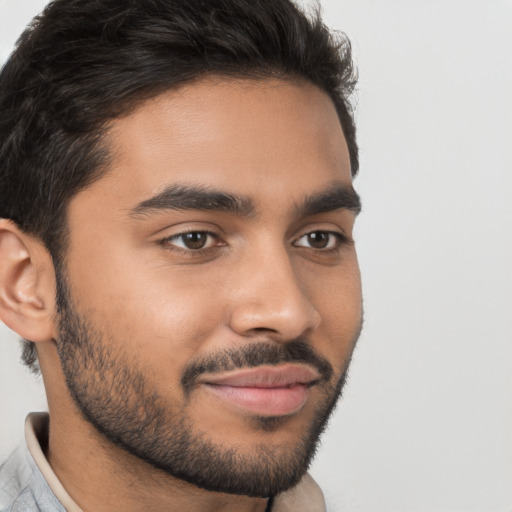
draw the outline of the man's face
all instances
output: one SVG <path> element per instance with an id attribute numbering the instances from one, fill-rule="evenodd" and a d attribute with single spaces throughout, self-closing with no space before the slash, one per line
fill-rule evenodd
<path id="1" fill-rule="evenodd" d="M 143 104 L 136 112 L 114 123 L 106 139 L 113 156 L 110 171 L 72 199 L 68 212 L 70 238 L 59 292 L 67 299 L 60 316 L 59 354 L 69 390 L 82 413 L 106 438 L 155 467 L 206 489 L 256 496 L 271 496 L 295 484 L 308 467 L 319 435 L 339 395 L 361 324 L 361 295 L 359 271 L 352 235 L 357 200 L 352 191 L 348 152 L 334 106 L 328 97 L 311 85 L 284 81 L 215 80 L 209 79 L 172 91 Z"/>

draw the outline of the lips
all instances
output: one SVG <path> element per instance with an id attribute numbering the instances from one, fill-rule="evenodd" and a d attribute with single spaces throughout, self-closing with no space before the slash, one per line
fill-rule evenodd
<path id="1" fill-rule="evenodd" d="M 287 364 L 276 366 L 263 366 L 214 374 L 205 374 L 198 380 L 205 390 L 219 398 L 232 407 L 243 410 L 247 413 L 265 416 L 280 416 L 293 414 L 299 412 L 304 406 L 309 395 L 309 388 L 321 379 L 319 373 L 312 367 L 300 364 Z"/>

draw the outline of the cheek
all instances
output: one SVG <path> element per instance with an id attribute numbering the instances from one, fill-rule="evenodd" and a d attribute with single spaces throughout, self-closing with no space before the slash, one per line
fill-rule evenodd
<path id="1" fill-rule="evenodd" d="M 70 269 L 70 279 L 75 290 L 80 290 L 80 296 L 73 299 L 79 309 L 103 335 L 104 342 L 108 342 L 116 351 L 125 354 L 126 360 L 135 362 L 139 368 L 149 369 L 149 374 L 169 382 L 172 375 L 179 379 L 182 369 L 208 342 L 214 335 L 223 319 L 222 307 L 215 293 L 215 286 L 193 277 L 185 271 L 173 271 L 168 267 L 161 265 L 148 266 L 148 262 L 117 259 L 116 265 L 87 266 Z"/>
<path id="2" fill-rule="evenodd" d="M 337 364 L 345 364 L 351 354 L 361 326 L 362 314 L 362 297 L 360 273 L 355 252 L 347 256 L 343 264 L 336 268 L 326 269 L 322 272 L 314 272 L 305 273 L 308 285 L 310 300 L 321 316 L 321 323 L 316 334 L 317 345 L 322 354 L 330 361 Z"/>

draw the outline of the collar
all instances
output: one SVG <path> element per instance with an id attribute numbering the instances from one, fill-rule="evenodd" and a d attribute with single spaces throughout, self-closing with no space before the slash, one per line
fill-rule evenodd
<path id="1" fill-rule="evenodd" d="M 44 454 L 41 443 L 46 444 L 48 439 L 49 417 L 48 413 L 40 412 L 35 413 L 30 413 L 27 417 L 25 423 L 25 438 L 28 449 L 33 459 L 48 485 L 55 496 L 68 512 L 83 512 L 82 510 L 69 495 L 61 483 L 48 462 Z"/>
<path id="2" fill-rule="evenodd" d="M 45 457 L 41 444 L 45 445 L 48 439 L 49 419 L 48 413 L 38 412 L 28 414 L 25 424 L 25 437 L 28 450 L 42 475 L 55 496 L 68 512 L 84 512 L 74 501 L 64 488 Z M 322 492 L 319 487 L 310 475 L 306 474 L 296 486 L 274 498 L 271 508 L 272 512 L 325 512 L 325 504 Z"/>

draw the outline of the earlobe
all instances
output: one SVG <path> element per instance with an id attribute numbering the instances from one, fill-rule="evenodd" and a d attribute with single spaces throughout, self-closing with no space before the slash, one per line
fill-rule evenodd
<path id="1" fill-rule="evenodd" d="M 51 258 L 41 242 L 23 232 L 11 221 L 0 218 L 0 319 L 11 329 L 24 338 L 35 342 L 51 340 L 54 336 L 54 283 L 55 277 Z"/>

